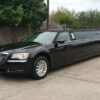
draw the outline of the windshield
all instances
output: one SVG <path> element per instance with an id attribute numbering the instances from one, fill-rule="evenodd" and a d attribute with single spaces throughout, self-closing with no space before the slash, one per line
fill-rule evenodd
<path id="1" fill-rule="evenodd" d="M 46 44 L 47 45 L 52 43 L 57 34 L 57 32 L 42 32 L 44 33 L 40 33 L 31 35 L 31 37 L 27 39 L 24 40 L 24 42 L 37 42 L 42 44 Z"/>

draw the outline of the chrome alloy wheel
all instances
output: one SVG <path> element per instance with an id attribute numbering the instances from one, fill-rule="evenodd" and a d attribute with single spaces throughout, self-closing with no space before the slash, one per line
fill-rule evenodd
<path id="1" fill-rule="evenodd" d="M 45 74 L 46 74 L 48 69 L 48 65 L 46 61 L 42 59 L 38 61 L 36 65 L 36 71 L 37 75 L 41 77 L 45 76 Z"/>

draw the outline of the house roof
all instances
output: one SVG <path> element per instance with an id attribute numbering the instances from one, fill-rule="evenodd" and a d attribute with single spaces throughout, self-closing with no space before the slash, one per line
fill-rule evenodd
<path id="1" fill-rule="evenodd" d="M 57 23 L 56 23 L 52 21 L 50 21 L 49 24 L 49 29 L 58 29 L 63 30 L 63 27 Z M 41 26 L 40 30 L 44 30 L 42 31 L 47 30 L 47 21 L 48 20 L 44 21 L 42 26 Z"/>

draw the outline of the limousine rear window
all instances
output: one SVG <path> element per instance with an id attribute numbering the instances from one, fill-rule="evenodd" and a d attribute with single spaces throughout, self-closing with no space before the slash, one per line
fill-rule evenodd
<path id="1" fill-rule="evenodd" d="M 74 33 L 70 33 L 72 41 L 73 40 L 75 40 L 76 39 Z"/>
<path id="2" fill-rule="evenodd" d="M 100 39 L 100 31 L 86 31 L 80 32 L 82 31 L 78 32 L 74 32 L 75 35 L 77 40 L 87 40 L 87 39 L 91 41 L 92 40 L 96 40 Z"/>

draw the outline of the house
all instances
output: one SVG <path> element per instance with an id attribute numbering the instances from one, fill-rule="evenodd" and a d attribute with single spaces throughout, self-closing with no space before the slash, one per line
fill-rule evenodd
<path id="1" fill-rule="evenodd" d="M 57 23 L 53 22 L 54 21 L 49 21 L 49 29 L 63 29 L 63 27 Z M 42 26 L 41 26 L 40 30 L 43 31 L 47 30 L 47 21 L 48 20 L 44 21 Z"/>

